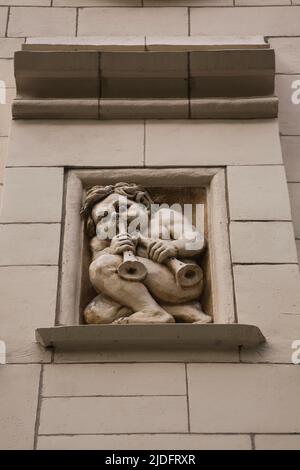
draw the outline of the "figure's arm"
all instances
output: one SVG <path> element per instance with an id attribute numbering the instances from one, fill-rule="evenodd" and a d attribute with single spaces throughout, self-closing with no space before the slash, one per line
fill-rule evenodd
<path id="1" fill-rule="evenodd" d="M 155 226 L 159 233 L 165 234 L 166 236 L 161 235 L 160 238 L 152 239 L 150 243 L 147 244 L 147 249 L 148 257 L 154 261 L 161 263 L 165 262 L 169 257 L 193 257 L 201 253 L 205 246 L 205 240 L 203 234 L 198 230 L 180 213 L 176 211 L 168 209 L 162 209 L 155 215 L 155 219 L 153 226 Z"/>

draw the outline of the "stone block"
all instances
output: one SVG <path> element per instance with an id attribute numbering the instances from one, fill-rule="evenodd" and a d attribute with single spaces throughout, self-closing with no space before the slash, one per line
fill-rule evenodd
<path id="1" fill-rule="evenodd" d="M 13 88 L 17 85 L 15 85 L 14 70 L 14 64 L 12 59 L 0 59 L 0 78 L 2 82 L 4 82 L 6 88 Z"/>
<path id="2" fill-rule="evenodd" d="M 101 7 L 99 6 L 115 7 L 119 6 L 123 7 L 128 6 L 137 7 L 142 6 L 141 0 L 85 0 L 84 2 L 81 0 L 53 0 L 53 6 L 64 7 L 66 6 L 71 7 Z"/>
<path id="3" fill-rule="evenodd" d="M 282 162 L 277 123 L 275 120 L 246 120 L 242 121 L 228 120 L 219 120 L 215 121 L 209 120 L 175 121 L 146 121 L 146 166 L 194 166 L 274 164 Z"/>
<path id="4" fill-rule="evenodd" d="M 289 182 L 300 182 L 300 136 L 282 136 L 281 141 L 283 156 L 284 164 L 286 172 L 287 180 Z"/>
<path id="5" fill-rule="evenodd" d="M 40 434 L 64 434 L 127 433 L 149 433 L 172 432 L 176 433 L 187 432 L 187 416 L 186 397 L 176 396 L 141 396 L 137 397 L 87 397 L 65 398 L 44 398 L 42 402 L 40 422 Z"/>
<path id="6" fill-rule="evenodd" d="M 300 75 L 278 75 L 275 82 L 276 86 L 276 93 L 279 98 L 279 125 L 281 134 L 292 135 L 299 135 L 300 133 Z"/>
<path id="7" fill-rule="evenodd" d="M 101 54 L 101 77 L 102 83 L 101 96 L 104 98 L 170 98 L 174 97 L 181 98 L 188 98 L 188 87 L 187 83 L 188 73 L 188 69 L 187 65 L 188 61 L 186 53 L 177 53 L 169 54 L 161 52 L 129 53 L 126 54 L 105 52 Z"/>
<path id="8" fill-rule="evenodd" d="M 272 433 L 299 432 L 300 426 L 300 409 L 298 405 L 298 392 L 300 384 L 300 376 L 297 368 L 293 365 L 262 365 L 240 364 L 236 365 L 202 364 L 193 364 L 188 366 L 188 374 L 190 413 L 191 432 L 220 433 Z"/>
<path id="9" fill-rule="evenodd" d="M 237 167 L 229 166 L 227 170 L 228 180 L 228 192 L 230 216 L 231 220 L 274 220 L 280 221 L 291 220 L 290 206 L 284 168 L 284 166 L 245 166 Z"/>
<path id="10" fill-rule="evenodd" d="M 66 8 L 62 9 L 53 7 L 49 8 L 45 7 L 33 7 L 29 8 L 25 7 L 12 7 L 10 11 L 10 18 L 8 28 L 8 37 L 42 36 L 64 36 L 69 35 L 74 36 L 76 29 L 76 8 Z"/>
<path id="11" fill-rule="evenodd" d="M 17 91 L 13 88 L 6 88 L 5 93 L 5 104 L 0 104 L 0 136 L 3 137 L 3 136 L 7 137 L 10 133 L 11 121 L 12 116 L 11 115 L 11 110 L 12 102 L 15 97 Z"/>
<path id="12" fill-rule="evenodd" d="M 188 13 L 187 8 L 119 8 L 115 8 L 81 8 L 79 11 L 78 36 L 83 36 L 100 35 L 104 36 L 111 35 L 120 35 L 120 24 L 121 26 L 122 35 L 188 35 Z"/>
<path id="13" fill-rule="evenodd" d="M 50 361 L 51 353 L 38 345 L 35 341 L 35 329 L 41 326 L 45 327 L 54 324 L 55 317 L 58 271 L 57 267 L 51 266 L 10 266 L 6 267 L 0 267 L 0 286 L 1 308 L 1 339 L 6 342 L 7 350 L 7 362 L 16 362 L 25 363 L 27 362 Z"/>
<path id="14" fill-rule="evenodd" d="M 0 266 L 17 265 L 58 265 L 60 241 L 60 224 L 8 224 L 4 225 L 0 224 Z"/>
<path id="15" fill-rule="evenodd" d="M 255 449 L 258 450 L 300 450 L 300 435 L 290 435 L 286 434 L 270 435 L 262 434 L 264 435 L 255 435 Z"/>
<path id="16" fill-rule="evenodd" d="M 286 74 L 295 74 L 300 73 L 300 58 L 299 54 L 300 44 L 300 37 L 289 37 L 287 38 L 270 38 L 268 41 L 275 50 L 276 56 L 276 72 Z"/>
<path id="17" fill-rule="evenodd" d="M 292 216 L 296 238 L 300 238 L 300 183 L 289 183 L 288 186 L 289 193 L 290 197 Z"/>
<path id="18" fill-rule="evenodd" d="M 194 52 L 190 52 L 191 98 L 198 98 L 210 96 L 213 97 L 229 97 L 258 96 L 271 95 L 274 91 L 274 72 L 275 66 L 274 51 L 271 49 L 250 49 L 246 50 L 222 50 Z"/>
<path id="19" fill-rule="evenodd" d="M 61 222 L 62 212 L 63 176 L 63 169 L 57 168 L 7 168 L 5 173 L 6 183 L 2 201 L 2 208 L 0 220 L 1 223 L 22 222 L 42 222 L 46 223 Z"/>
<path id="20" fill-rule="evenodd" d="M 11 166 L 88 166 L 94 166 L 98 167 L 105 166 L 142 166 L 144 149 L 144 121 L 117 121 L 111 122 L 103 121 L 47 120 L 41 121 L 14 121 L 11 134 L 9 164 Z"/>
<path id="21" fill-rule="evenodd" d="M 287 8 L 283 6 L 260 6 L 256 7 L 248 6 L 250 7 L 217 8 L 191 8 L 191 34 L 214 35 L 257 35 L 261 34 L 265 36 L 291 36 L 299 34 L 300 8 Z"/>
<path id="22" fill-rule="evenodd" d="M 98 98 L 99 90 L 99 57 L 97 52 L 79 51 L 65 52 L 57 51 L 45 52 L 33 51 L 18 51 L 15 55 L 15 61 L 16 81 L 19 97 L 28 98 L 93 98 Z"/>
<path id="23" fill-rule="evenodd" d="M 0 10 L 0 36 L 3 37 L 5 36 L 7 23 L 8 12 L 8 8 L 6 7 L 1 7 Z"/>
<path id="24" fill-rule="evenodd" d="M 3 59 L 12 59 L 14 55 L 14 52 L 21 49 L 21 46 L 24 41 L 23 39 L 15 38 L 1 38 L 0 41 L 0 58 Z"/>
<path id="25" fill-rule="evenodd" d="M 251 362 L 272 362 L 291 363 L 292 343 L 297 336 L 300 326 L 300 278 L 297 264 L 285 265 L 268 265 L 234 266 L 234 274 L 238 322 L 257 325 L 266 337 L 267 343 L 255 350 L 241 350 L 242 361 Z"/>
<path id="26" fill-rule="evenodd" d="M 92 435 L 86 436 L 82 435 L 66 436 L 40 436 L 38 440 L 38 449 L 57 450 L 73 449 L 108 450 L 178 450 L 182 449 L 189 450 L 250 450 L 251 446 L 250 437 L 245 435 L 218 435 L 184 434 L 127 434 L 123 435 Z"/>
<path id="27" fill-rule="evenodd" d="M 0 137 L 0 184 L 3 184 L 4 181 L 5 165 L 7 157 L 8 138 L 6 137 Z"/>
<path id="28" fill-rule="evenodd" d="M 33 450 L 34 436 L 38 395 L 40 372 L 40 365 L 27 364 L 29 365 L 12 365 L 0 366 L 0 379 L 1 383 L 0 394 L 0 413 L 1 417 L 0 438 L 0 449 L 5 450 Z"/>
<path id="29" fill-rule="evenodd" d="M 231 222 L 230 227 L 231 248 L 232 260 L 235 263 L 297 263 L 297 256 L 294 237 L 293 224 L 290 222 Z"/>
<path id="30" fill-rule="evenodd" d="M 127 395 L 186 395 L 186 386 L 185 369 L 184 364 L 149 364 L 93 364 L 79 365 L 75 364 L 63 365 L 51 365 L 45 367 L 43 385 L 43 396 L 79 396 L 102 395 L 114 396 Z"/>

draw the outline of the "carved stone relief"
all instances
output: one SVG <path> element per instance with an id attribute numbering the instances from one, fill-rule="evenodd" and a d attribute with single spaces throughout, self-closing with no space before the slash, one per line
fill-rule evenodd
<path id="1" fill-rule="evenodd" d="M 143 187 L 134 183 L 120 183 L 114 185 L 94 186 L 87 191 L 81 212 L 85 222 L 85 229 L 90 242 L 91 260 L 89 267 L 89 279 L 97 295 L 85 308 L 83 314 L 85 322 L 91 324 L 164 323 L 182 322 L 187 323 L 208 323 L 212 321 L 212 317 L 203 312 L 200 301 L 205 281 L 205 273 L 198 263 L 206 249 L 205 235 L 192 222 L 181 209 L 180 204 L 170 206 L 157 204 Z"/>

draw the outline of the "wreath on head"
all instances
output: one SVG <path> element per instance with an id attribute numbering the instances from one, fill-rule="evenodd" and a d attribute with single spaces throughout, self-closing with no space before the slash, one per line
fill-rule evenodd
<path id="1" fill-rule="evenodd" d="M 95 236 L 96 232 L 96 228 L 93 220 L 91 214 L 94 205 L 103 200 L 111 194 L 118 194 L 143 205 L 149 210 L 153 201 L 147 191 L 140 185 L 133 183 L 118 182 L 114 185 L 98 186 L 94 186 L 87 190 L 85 198 L 80 213 L 83 218 L 84 218 L 86 231 L 89 237 Z"/>

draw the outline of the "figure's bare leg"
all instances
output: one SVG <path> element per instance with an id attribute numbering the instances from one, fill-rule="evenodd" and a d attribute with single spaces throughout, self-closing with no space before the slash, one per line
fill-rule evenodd
<path id="1" fill-rule="evenodd" d="M 148 272 L 147 276 L 143 282 L 154 297 L 160 304 L 164 303 L 173 304 L 187 303 L 193 300 L 199 300 L 201 294 L 203 289 L 203 282 L 190 287 L 182 287 L 177 284 L 174 275 L 167 266 L 155 262 L 149 259 L 136 257 L 139 259 L 145 264 Z"/>
<path id="2" fill-rule="evenodd" d="M 134 282 L 125 280 L 120 277 L 117 271 L 118 267 L 122 261 L 122 257 L 118 255 L 103 254 L 90 264 L 90 280 L 97 292 L 102 293 L 111 298 L 116 302 L 130 308 L 134 313 L 124 319 L 116 320 L 120 323 L 169 323 L 174 322 L 174 318 L 161 307 L 154 299 L 144 284 L 140 282 Z"/>
<path id="3" fill-rule="evenodd" d="M 83 316 L 87 324 L 109 324 L 122 317 L 127 316 L 133 313 L 131 309 L 120 304 L 109 298 L 103 294 L 98 294 L 86 307 Z"/>

